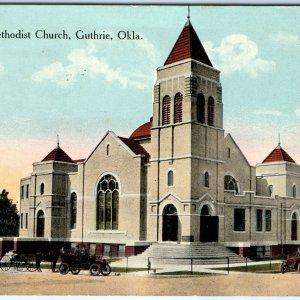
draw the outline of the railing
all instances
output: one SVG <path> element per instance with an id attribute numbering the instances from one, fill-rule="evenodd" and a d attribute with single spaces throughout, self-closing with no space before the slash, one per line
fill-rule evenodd
<path id="1" fill-rule="evenodd" d="M 186 266 L 187 265 L 190 265 L 190 274 L 193 275 L 194 273 L 194 266 L 199 264 L 199 263 L 195 264 L 195 261 L 204 261 L 206 262 L 210 260 L 212 261 L 220 260 L 224 260 L 227 266 L 227 272 L 229 275 L 230 265 L 230 257 L 226 256 L 222 257 L 172 257 L 174 258 L 168 257 L 148 257 L 148 262 L 147 266 L 148 270 L 148 275 L 150 272 L 150 270 L 152 270 L 156 271 L 157 268 L 153 268 L 152 266 L 152 262 L 155 260 L 165 260 L 164 265 L 166 265 L 167 260 L 186 260 L 187 262 Z M 200 265 L 204 265 L 202 264 L 200 264 Z"/>

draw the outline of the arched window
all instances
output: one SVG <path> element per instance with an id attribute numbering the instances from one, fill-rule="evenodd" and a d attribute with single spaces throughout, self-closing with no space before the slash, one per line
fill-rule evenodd
<path id="1" fill-rule="evenodd" d="M 177 93 L 174 98 L 174 123 L 178 123 L 182 122 L 182 98 L 183 98 L 181 93 Z"/>
<path id="2" fill-rule="evenodd" d="M 168 186 L 173 186 L 174 185 L 174 181 L 173 183 L 174 179 L 174 174 L 172 170 L 171 169 L 168 173 Z"/>
<path id="3" fill-rule="evenodd" d="M 70 227 L 71 229 L 75 229 L 76 228 L 77 210 L 77 197 L 76 193 L 73 192 L 71 195 L 70 202 Z"/>
<path id="4" fill-rule="evenodd" d="M 41 183 L 40 186 L 40 194 L 43 195 L 44 193 L 44 183 Z"/>
<path id="5" fill-rule="evenodd" d="M 237 194 L 238 192 L 238 186 L 236 181 L 235 178 L 229 175 L 225 175 L 224 178 L 224 190 L 235 191 Z"/>
<path id="6" fill-rule="evenodd" d="M 205 123 L 205 100 L 204 95 L 200 93 L 197 97 L 197 122 L 204 123 Z"/>
<path id="7" fill-rule="evenodd" d="M 97 187 L 97 216 L 96 225 L 97 229 L 118 229 L 119 204 L 119 186 L 117 180 L 111 175 L 104 175 L 100 180 Z"/>
<path id="8" fill-rule="evenodd" d="M 106 146 L 106 156 L 109 156 L 110 145 L 108 143 Z"/>
<path id="9" fill-rule="evenodd" d="M 295 212 L 292 214 L 291 229 L 291 240 L 295 240 L 299 239 L 297 237 L 298 226 L 297 222 L 298 224 L 297 219 L 297 214 Z"/>
<path id="10" fill-rule="evenodd" d="M 204 185 L 205 187 L 209 187 L 209 173 L 206 171 L 204 174 Z"/>
<path id="11" fill-rule="evenodd" d="M 214 109 L 215 105 L 214 100 L 212 97 L 209 97 L 208 100 L 208 110 L 207 115 L 208 121 L 208 125 L 213 126 L 214 126 Z"/>
<path id="12" fill-rule="evenodd" d="M 200 214 L 202 216 L 209 216 L 210 215 L 208 205 L 204 205 L 201 209 Z"/>
<path id="13" fill-rule="evenodd" d="M 292 190 L 292 197 L 296 198 L 297 194 L 297 192 L 296 185 L 293 185 Z"/>
<path id="14" fill-rule="evenodd" d="M 44 237 L 45 221 L 45 216 L 43 211 L 41 210 L 40 209 L 37 213 L 37 217 L 36 230 L 36 236 L 39 237 Z"/>
<path id="15" fill-rule="evenodd" d="M 170 110 L 171 100 L 169 96 L 168 95 L 163 98 L 162 107 L 162 125 L 165 125 L 170 124 Z"/>

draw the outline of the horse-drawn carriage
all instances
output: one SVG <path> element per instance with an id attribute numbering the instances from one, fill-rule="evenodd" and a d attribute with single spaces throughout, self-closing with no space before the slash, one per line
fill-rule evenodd
<path id="1" fill-rule="evenodd" d="M 59 272 L 64 275 L 70 272 L 75 275 L 79 274 L 81 270 L 89 270 L 90 275 L 95 276 L 102 274 L 104 276 L 108 276 L 111 272 L 111 268 L 108 263 L 107 260 L 99 256 L 94 255 L 90 256 L 86 254 L 79 254 L 70 253 L 66 254 L 61 254 L 61 263 L 59 267 Z"/>
<path id="2" fill-rule="evenodd" d="M 24 271 L 28 270 L 28 271 L 32 272 L 36 270 L 36 266 L 35 261 L 33 256 L 29 256 L 24 254 L 19 254 L 15 251 L 9 251 L 1 258 L 0 265 L 2 271 L 7 271 L 12 268 L 13 268 L 18 271 Z"/>

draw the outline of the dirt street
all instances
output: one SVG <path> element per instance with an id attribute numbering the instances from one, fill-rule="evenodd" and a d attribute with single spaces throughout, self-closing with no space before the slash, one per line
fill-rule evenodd
<path id="1" fill-rule="evenodd" d="M 280 274 L 253 274 L 247 273 L 239 275 L 235 274 L 214 276 L 188 277 L 170 278 L 172 277 L 155 277 L 124 275 L 116 276 L 112 275 L 107 277 L 100 276 L 94 277 L 85 274 L 73 275 L 61 275 L 58 273 L 51 273 L 47 272 L 39 273 L 18 273 L 0 272 L 1 290 L 1 295 L 100 295 L 111 296 L 122 295 L 153 296 L 173 295 L 184 296 L 190 295 L 207 296 L 229 296 L 233 295 L 244 296 L 300 296 L 300 287 L 297 283 L 300 275 L 296 273 Z"/>

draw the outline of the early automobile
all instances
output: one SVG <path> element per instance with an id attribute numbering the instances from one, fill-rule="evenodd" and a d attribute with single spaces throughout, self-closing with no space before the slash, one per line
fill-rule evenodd
<path id="1" fill-rule="evenodd" d="M 300 253 L 297 252 L 296 255 L 292 256 L 288 256 L 281 264 L 281 273 L 284 273 L 290 270 L 297 270 L 300 274 Z"/>
<path id="2" fill-rule="evenodd" d="M 90 275 L 95 276 L 99 275 L 100 273 L 104 276 L 108 276 L 111 272 L 111 268 L 108 263 L 107 260 L 100 256 L 92 255 L 93 256 L 87 255 L 77 254 L 71 253 L 61 255 L 61 263 L 59 267 L 59 272 L 64 275 L 70 272 L 75 275 L 79 274 L 81 270 L 89 270 Z"/>

